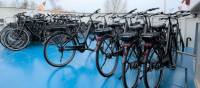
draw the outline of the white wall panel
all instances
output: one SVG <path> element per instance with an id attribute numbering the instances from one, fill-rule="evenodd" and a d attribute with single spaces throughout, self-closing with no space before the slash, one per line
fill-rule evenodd
<path id="1" fill-rule="evenodd" d="M 184 18 L 180 19 L 180 26 L 184 39 L 185 43 L 186 42 L 186 38 L 189 37 L 193 38 L 192 39 L 191 43 L 190 41 L 189 43 L 189 47 L 194 47 L 195 40 L 195 36 L 196 24 L 198 22 L 200 22 L 200 18 L 186 17 L 188 18 Z"/>

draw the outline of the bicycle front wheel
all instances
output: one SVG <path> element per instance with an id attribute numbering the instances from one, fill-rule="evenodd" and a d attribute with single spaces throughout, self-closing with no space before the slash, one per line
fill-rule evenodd
<path id="1" fill-rule="evenodd" d="M 44 50 L 44 55 L 45 59 L 48 63 L 49 64 L 52 66 L 57 67 L 61 67 L 65 66 L 71 62 L 75 55 L 76 50 L 74 49 L 69 48 L 71 49 L 68 48 L 76 45 L 74 39 L 73 39 L 68 35 L 65 33 L 59 33 L 54 35 L 50 37 L 49 37 L 45 43 Z"/>
<path id="2" fill-rule="evenodd" d="M 138 79 L 139 81 L 140 68 L 139 64 L 138 63 L 137 65 L 138 61 L 137 59 L 139 59 L 135 57 L 133 49 L 132 48 L 128 51 L 125 51 L 125 53 L 123 57 L 122 68 L 122 80 L 124 88 L 135 88 L 137 87 Z"/>
<path id="3" fill-rule="evenodd" d="M 6 47 L 7 48 L 14 51 L 22 50 L 23 49 L 29 45 L 31 40 L 31 36 L 30 32 L 25 29 L 12 29 L 14 30 L 10 30 L 5 33 L 5 37 L 4 35 L 2 42 L 3 40 L 4 44 Z"/>
<path id="4" fill-rule="evenodd" d="M 145 63 L 143 69 L 144 69 L 143 71 L 144 79 L 144 83 L 146 88 L 159 88 L 161 79 L 163 74 L 163 69 L 160 64 L 158 55 L 156 53 L 152 52 L 149 54 L 151 56 L 146 56 L 143 58 L 147 58 L 145 59 L 149 61 Z"/>
<path id="5" fill-rule="evenodd" d="M 112 75 L 115 71 L 117 67 L 118 61 L 118 54 L 114 55 L 113 53 L 116 53 L 118 50 L 118 48 L 115 41 L 114 42 L 113 38 L 106 38 L 101 41 L 99 43 L 97 47 L 96 54 L 96 66 L 100 74 L 105 77 L 109 77 L 112 76 Z"/>

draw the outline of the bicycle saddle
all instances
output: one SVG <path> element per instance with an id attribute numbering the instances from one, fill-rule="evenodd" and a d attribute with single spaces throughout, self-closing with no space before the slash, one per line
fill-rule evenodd
<path id="1" fill-rule="evenodd" d="M 94 21 L 92 22 L 96 25 L 103 22 L 99 21 Z"/>
<path id="2" fill-rule="evenodd" d="M 27 19 L 27 20 L 24 21 L 26 22 L 32 22 L 32 20 L 31 19 Z"/>
<path id="3" fill-rule="evenodd" d="M 142 38 L 145 42 L 155 42 L 156 39 L 159 38 L 160 34 L 159 32 L 155 32 L 151 33 L 145 33 L 141 34 Z"/>
<path id="4" fill-rule="evenodd" d="M 112 28 L 108 27 L 106 28 L 99 28 L 95 30 L 95 33 L 99 36 L 112 33 Z"/>
<path id="5" fill-rule="evenodd" d="M 142 23 L 140 22 L 133 22 L 135 23 L 131 23 L 130 26 L 134 26 Z"/>
<path id="6" fill-rule="evenodd" d="M 121 23 L 111 23 L 113 24 L 108 24 L 108 26 L 114 28 L 114 27 L 118 27 L 124 25 Z"/>
<path id="7" fill-rule="evenodd" d="M 78 25 L 76 24 L 70 23 L 72 24 L 66 24 L 67 27 L 74 27 Z"/>
<path id="8" fill-rule="evenodd" d="M 135 31 L 139 30 L 143 30 L 144 26 L 143 24 L 136 24 L 138 25 L 130 26 L 129 28 L 130 30 Z"/>
<path id="9" fill-rule="evenodd" d="M 154 29 L 165 29 L 166 28 L 166 24 L 161 24 L 157 25 L 151 27 Z"/>
<path id="10" fill-rule="evenodd" d="M 133 41 L 138 38 L 136 37 L 138 36 L 136 32 L 132 32 L 130 33 L 124 33 L 120 35 L 120 39 L 124 42 L 128 42 Z"/>

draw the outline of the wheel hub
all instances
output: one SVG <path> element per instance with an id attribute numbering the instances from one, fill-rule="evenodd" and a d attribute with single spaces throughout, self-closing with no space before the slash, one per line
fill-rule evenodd
<path id="1" fill-rule="evenodd" d="M 106 57 L 110 59 L 112 58 L 112 54 L 111 53 L 107 53 L 109 54 L 106 54 Z"/>
<path id="2" fill-rule="evenodd" d="M 59 50 L 60 52 L 64 52 L 64 47 L 60 47 Z"/>
<path id="3" fill-rule="evenodd" d="M 139 68 L 139 62 L 137 61 L 133 61 L 135 62 L 130 63 L 130 68 L 133 69 Z"/>

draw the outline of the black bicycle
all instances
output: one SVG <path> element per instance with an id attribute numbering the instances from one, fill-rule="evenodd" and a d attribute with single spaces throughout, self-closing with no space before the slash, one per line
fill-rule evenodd
<path id="1" fill-rule="evenodd" d="M 12 23 L 9 23 L 1 32 L 1 41 L 2 45 L 11 50 L 13 50 L 15 51 L 23 49 L 30 44 L 30 42 L 34 41 L 43 43 L 50 35 L 59 32 L 66 31 L 65 26 L 66 24 L 77 23 L 77 21 L 75 20 L 70 20 L 73 18 L 68 15 L 54 15 L 47 14 L 49 15 L 40 14 L 36 14 L 32 17 L 25 15 L 26 12 L 22 12 L 15 15 L 15 16 L 17 19 L 17 21 Z"/>
<path id="2" fill-rule="evenodd" d="M 97 29 L 96 32 L 97 43 L 96 54 L 96 66 L 100 74 L 105 77 L 109 77 L 112 76 L 116 69 L 118 64 L 118 59 L 121 54 L 122 56 L 123 49 L 119 40 L 120 38 L 120 34 L 128 30 L 128 22 L 126 18 L 127 18 L 126 16 L 137 10 L 135 9 L 133 10 L 132 10 L 126 14 L 122 16 L 116 16 L 121 19 L 125 19 L 125 23 L 116 23 L 108 24 L 103 28 Z M 114 19 L 116 19 L 113 17 L 109 17 Z"/>
<path id="3" fill-rule="evenodd" d="M 96 22 L 92 20 L 92 16 L 100 12 L 100 8 L 93 13 L 86 16 L 86 15 L 81 17 L 89 17 L 89 20 L 87 24 L 88 25 L 86 30 L 85 33 L 83 42 L 79 42 L 81 41 L 78 37 L 80 30 L 83 27 L 76 27 L 79 25 L 75 24 L 67 24 L 67 28 L 69 32 L 64 32 L 55 34 L 48 38 L 46 42 L 45 41 L 44 50 L 44 56 L 46 61 L 51 65 L 55 67 L 62 67 L 70 63 L 73 59 L 75 55 L 76 51 L 84 52 L 85 50 L 89 50 L 94 51 L 94 49 L 90 49 L 88 46 L 87 41 L 89 37 L 93 32 L 95 28 Z M 81 26 L 80 24 L 79 26 Z"/>

